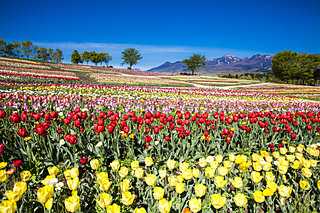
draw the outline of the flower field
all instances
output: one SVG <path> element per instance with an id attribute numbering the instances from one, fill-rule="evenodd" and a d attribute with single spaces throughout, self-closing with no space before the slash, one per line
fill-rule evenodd
<path id="1" fill-rule="evenodd" d="M 302 99 L 298 96 L 288 96 L 268 90 L 234 90 L 183 88 L 167 88 L 117 85 L 114 77 L 114 85 L 51 84 L 36 84 L 8 82 L 0 83 L 0 197 L 0 212 L 136 212 L 225 212 L 317 212 L 320 207 L 320 176 L 319 170 L 320 128 L 320 104 L 316 101 Z"/>

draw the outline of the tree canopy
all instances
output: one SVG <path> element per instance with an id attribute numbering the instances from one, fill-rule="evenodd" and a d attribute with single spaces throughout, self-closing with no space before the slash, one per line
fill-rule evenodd
<path id="1" fill-rule="evenodd" d="M 192 71 L 192 75 L 194 75 L 194 72 L 198 70 L 199 69 L 204 68 L 206 64 L 206 58 L 200 54 L 195 54 L 191 56 L 190 55 L 189 59 L 186 59 L 181 62 L 181 63 L 185 63 L 187 67 L 187 69 Z"/>
<path id="2" fill-rule="evenodd" d="M 83 61 L 78 51 L 76 50 L 74 50 L 71 56 L 71 62 L 76 64 L 80 63 L 84 62 Z"/>
<path id="3" fill-rule="evenodd" d="M 128 69 L 132 69 L 132 66 L 137 64 L 137 61 L 143 58 L 140 53 L 136 49 L 132 48 L 128 48 L 126 49 L 122 52 L 120 53 L 122 53 L 122 57 L 120 57 L 124 60 L 123 61 L 121 64 L 121 65 L 128 64 L 129 64 L 129 65 Z"/>

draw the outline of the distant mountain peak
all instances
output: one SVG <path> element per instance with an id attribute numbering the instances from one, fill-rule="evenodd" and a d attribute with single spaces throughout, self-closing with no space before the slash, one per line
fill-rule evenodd
<path id="1" fill-rule="evenodd" d="M 206 67 L 198 71 L 198 73 L 235 73 L 258 72 L 268 72 L 271 68 L 272 56 L 268 55 L 262 55 L 258 54 L 254 55 L 249 58 L 247 57 L 243 58 L 239 58 L 230 54 L 227 54 L 219 58 L 210 58 L 206 59 Z M 181 60 L 173 63 L 167 61 L 163 64 L 157 67 L 151 69 L 148 71 L 157 72 L 173 73 L 186 72 L 186 65 L 181 63 Z"/>

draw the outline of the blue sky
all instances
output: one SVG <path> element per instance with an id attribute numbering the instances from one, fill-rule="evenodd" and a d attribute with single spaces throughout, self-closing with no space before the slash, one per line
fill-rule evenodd
<path id="1" fill-rule="evenodd" d="M 241 57 L 250 56 L 257 53 L 264 54 L 272 54 L 286 50 L 291 50 L 299 52 L 320 53 L 320 0 L 314 0 L 273 0 L 263 1 L 257 0 L 247 1 L 231 0 L 227 1 L 201 0 L 164 0 L 160 1 L 148 0 L 137 0 L 99 1 L 95 0 L 87 1 L 80 0 L 60 1 L 17 1 L 1 1 L 0 14 L 1 25 L 0 30 L 0 37 L 8 41 L 16 40 L 20 41 L 29 40 L 46 47 L 59 48 L 63 50 L 66 62 L 70 61 L 70 55 L 75 48 L 81 52 L 85 50 L 94 50 L 98 52 L 109 52 L 114 58 L 109 64 L 120 68 L 121 58 L 121 52 L 126 48 L 132 47 L 138 49 L 144 58 L 135 66 L 142 69 L 147 69 L 161 64 L 168 60 L 172 62 L 186 58 L 194 53 L 204 54 L 208 58 L 220 57 L 226 54 L 231 54 Z"/>

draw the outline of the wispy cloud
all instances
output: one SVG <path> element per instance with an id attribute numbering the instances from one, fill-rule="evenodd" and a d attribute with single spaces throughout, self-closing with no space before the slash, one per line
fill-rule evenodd
<path id="1" fill-rule="evenodd" d="M 65 42 L 49 43 L 37 42 L 34 44 L 48 48 L 52 48 L 54 49 L 58 48 L 62 50 L 64 54 L 65 62 L 70 62 L 70 58 L 72 53 L 75 49 L 81 52 L 86 51 L 107 52 L 111 54 L 113 58 L 110 64 L 116 67 L 120 67 L 121 59 L 121 53 L 124 49 L 129 48 L 135 48 L 142 54 L 143 58 L 138 64 L 139 69 L 149 69 L 159 65 L 166 61 L 170 61 L 172 62 L 184 59 L 194 53 L 204 54 L 207 58 L 215 58 L 220 57 L 227 54 L 231 54 L 240 57 L 249 57 L 255 54 L 274 54 L 260 51 L 242 50 L 237 50 L 231 49 L 198 47 L 182 46 L 172 46 L 150 45 L 130 44 L 108 43 L 87 43 Z"/>

